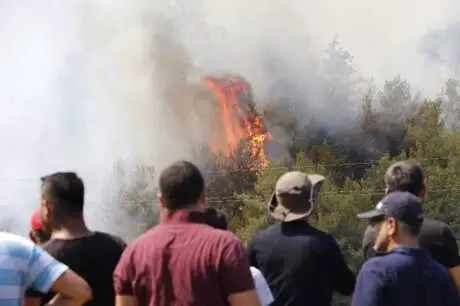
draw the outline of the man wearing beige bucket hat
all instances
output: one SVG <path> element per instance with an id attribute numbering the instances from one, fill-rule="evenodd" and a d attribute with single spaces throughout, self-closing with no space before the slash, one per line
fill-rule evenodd
<path id="1" fill-rule="evenodd" d="M 304 173 L 296 171 L 286 173 L 278 179 L 274 192 L 268 204 L 268 211 L 273 218 L 277 220 L 286 222 L 293 221 L 307 217 L 313 212 L 315 201 L 319 190 L 325 179 L 323 176 L 316 174 L 312 174 L 308 175 Z"/>
<path id="2" fill-rule="evenodd" d="M 308 174 L 297 171 L 284 173 L 277 181 L 274 192 L 268 203 L 268 213 L 276 220 L 280 222 L 258 232 L 248 244 L 248 253 L 251 265 L 260 270 L 267 280 L 275 300 L 272 305 L 294 306 L 301 305 L 327 306 L 331 305 L 333 290 L 345 295 L 351 295 L 354 289 L 355 277 L 353 273 L 348 267 L 335 240 L 332 236 L 313 227 L 308 221 L 315 208 L 315 203 L 321 187 L 326 179 L 320 174 Z"/>

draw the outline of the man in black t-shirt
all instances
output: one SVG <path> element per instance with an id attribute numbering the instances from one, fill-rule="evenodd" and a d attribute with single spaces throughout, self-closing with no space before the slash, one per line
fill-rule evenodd
<path id="1" fill-rule="evenodd" d="M 346 295 L 352 295 L 355 284 L 355 276 L 348 266 L 335 239 L 330 235 L 316 228 L 310 224 L 309 219 L 315 207 L 315 202 L 325 178 L 320 175 L 293 171 L 283 174 L 277 181 L 274 192 L 268 204 L 268 212 L 276 220 L 281 221 L 256 233 L 250 241 L 247 248 L 250 264 L 260 270 L 264 276 L 273 294 L 274 300 L 271 306 L 293 306 L 302 305 L 331 306 L 333 291 Z"/>
<path id="2" fill-rule="evenodd" d="M 93 290 L 93 300 L 84 305 L 110 306 L 115 304 L 115 295 L 113 287 L 112 274 L 126 245 L 120 238 L 101 232 L 92 232 L 87 228 L 83 217 L 84 195 L 84 187 L 83 182 L 74 172 L 62 172 L 49 175 L 42 178 L 40 210 L 43 226 L 51 235 L 51 239 L 40 246 L 57 259 L 65 264 L 86 280 Z M 53 297 L 52 293 L 45 296 L 29 290 L 25 295 L 29 297 L 35 297 L 45 303 Z"/>
<path id="3" fill-rule="evenodd" d="M 456 283 L 458 288 L 460 288 L 460 257 L 455 235 L 448 226 L 448 225 L 440 221 L 425 217 L 421 230 L 419 238 L 419 243 L 420 247 L 428 251 L 433 259 L 448 268 Z M 386 193 L 397 191 L 404 191 L 409 192 L 419 197 L 423 200 L 426 194 L 426 189 L 423 172 L 420 165 L 407 161 L 402 161 L 394 164 L 387 169 L 384 179 L 386 186 Z M 378 230 L 377 225 L 381 220 L 375 219 L 371 219 L 369 225 L 366 229 L 363 238 L 363 247 L 364 257 L 367 259 L 375 256 L 374 245 Z"/>

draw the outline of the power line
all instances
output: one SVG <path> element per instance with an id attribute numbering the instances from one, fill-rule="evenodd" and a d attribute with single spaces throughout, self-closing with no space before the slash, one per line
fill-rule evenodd
<path id="1" fill-rule="evenodd" d="M 319 167 L 330 166 L 340 166 L 344 167 L 363 166 L 371 166 L 375 163 L 384 164 L 391 164 L 395 162 L 394 160 L 383 161 L 380 159 L 371 159 L 371 160 L 359 162 L 342 162 L 344 163 L 331 162 L 323 163 L 323 162 L 311 165 L 306 163 L 298 165 L 291 166 L 278 166 L 270 167 L 263 169 L 236 168 L 228 167 L 220 167 L 216 164 L 215 169 L 205 169 L 201 171 L 206 174 L 212 173 L 253 172 L 261 171 L 280 170 L 293 169 L 297 168 L 296 166 L 311 168 L 311 169 Z M 39 182 L 39 177 L 35 177 L 31 178 L 17 178 L 13 179 L 5 178 L 0 178 L 0 182 L 25 181 L 35 181 Z M 419 159 L 415 160 L 419 162 L 432 161 L 449 160 L 453 157 L 445 156 L 440 157 L 432 157 Z M 91 182 L 91 179 L 85 179 L 86 182 Z M 248 164 L 252 163 L 249 160 Z"/>
<path id="2" fill-rule="evenodd" d="M 382 196 L 386 195 L 384 190 L 365 190 L 359 191 L 330 191 L 320 192 L 320 197 L 324 199 L 333 196 L 351 196 L 354 198 L 368 198 L 378 196 Z M 260 196 L 256 196 L 249 198 L 245 199 L 237 196 L 233 197 L 228 196 L 226 197 L 209 197 L 205 200 L 207 204 L 223 204 L 231 202 L 242 203 L 250 201 L 265 201 L 267 200 Z M 460 185 L 453 185 L 441 188 L 427 189 L 428 201 L 430 200 L 430 194 L 446 193 L 449 192 L 460 193 Z M 150 204 L 154 201 L 131 201 L 135 204 L 137 203 Z"/>

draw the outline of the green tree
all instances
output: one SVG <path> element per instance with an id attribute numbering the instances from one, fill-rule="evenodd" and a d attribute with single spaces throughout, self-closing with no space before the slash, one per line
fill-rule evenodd
<path id="1" fill-rule="evenodd" d="M 158 210 L 159 204 L 157 198 L 157 192 L 154 167 L 145 165 L 139 165 L 132 169 L 129 168 L 124 164 L 120 162 L 115 165 L 115 183 L 118 191 L 117 196 L 117 200 L 128 219 L 123 218 L 119 221 L 124 227 L 128 228 L 128 235 L 134 237 L 142 233 L 158 222 Z"/>
<path id="2" fill-rule="evenodd" d="M 446 83 L 445 87 L 442 91 L 441 100 L 442 98 L 443 117 L 445 121 L 447 128 L 453 131 L 458 131 L 460 122 L 460 80 L 450 79 Z"/>

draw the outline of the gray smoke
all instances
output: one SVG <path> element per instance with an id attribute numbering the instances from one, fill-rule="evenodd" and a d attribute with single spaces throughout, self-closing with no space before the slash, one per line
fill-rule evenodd
<path id="1" fill-rule="evenodd" d="M 441 28 L 430 31 L 422 40 L 420 46 L 420 50 L 431 60 L 433 65 L 437 65 L 441 67 L 452 74 L 452 78 L 459 79 L 460 77 L 460 22 Z"/>
<path id="2" fill-rule="evenodd" d="M 143 163 L 160 168 L 177 158 L 190 158 L 197 148 L 207 144 L 219 131 L 216 103 L 199 84 L 199 76 L 232 73 L 244 76 L 252 84 L 258 107 L 261 112 L 274 101 L 295 108 L 299 121 L 315 115 L 318 124 L 329 124 L 339 128 L 354 118 L 363 94 L 371 83 L 380 88 L 385 80 L 400 74 L 411 82 L 417 90 L 428 96 L 436 94 L 451 74 L 452 67 L 439 64 L 419 49 L 425 35 L 460 21 L 460 6 L 456 0 L 397 1 L 375 2 L 363 0 L 340 1 L 336 0 L 311 1 L 233 0 L 143 1 L 111 0 L 71 1 L 43 0 L 39 2 L 20 0 L 2 0 L 0 4 L 0 136 L 3 142 L 0 194 L 4 204 L 3 219 L 12 221 L 15 231 L 25 232 L 29 214 L 38 202 L 39 175 L 58 170 L 77 170 L 87 183 L 87 213 L 91 225 L 101 229 L 115 229 L 113 203 L 106 201 L 112 178 L 113 163 L 121 159 L 128 165 Z M 336 37 L 341 44 L 329 45 Z M 332 57 L 325 54 L 328 49 L 334 51 Z"/>

